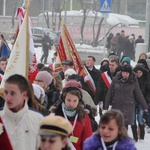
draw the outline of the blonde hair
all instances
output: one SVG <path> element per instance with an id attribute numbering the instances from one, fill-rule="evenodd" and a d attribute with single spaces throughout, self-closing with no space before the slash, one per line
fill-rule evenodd
<path id="1" fill-rule="evenodd" d="M 139 55 L 139 59 L 141 59 L 141 56 L 144 55 L 146 60 L 147 58 L 147 54 L 146 53 L 142 53 Z M 143 59 L 143 58 L 142 57 L 142 59 Z"/>

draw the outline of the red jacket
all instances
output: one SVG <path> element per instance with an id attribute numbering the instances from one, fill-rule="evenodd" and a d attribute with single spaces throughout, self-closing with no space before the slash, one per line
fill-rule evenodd
<path id="1" fill-rule="evenodd" d="M 86 113 L 85 116 L 81 121 L 78 119 L 75 126 L 74 131 L 73 129 L 73 136 L 78 137 L 78 141 L 77 143 L 73 143 L 74 147 L 75 145 L 76 150 L 81 150 L 83 149 L 83 145 L 86 138 L 90 137 L 92 134 L 92 129 L 90 119 L 88 115 Z M 57 108 L 54 112 L 56 115 L 62 116 L 64 117 L 61 105 L 60 103 L 58 107 Z M 73 126 L 74 122 L 74 117 L 73 119 L 69 119 L 69 120 Z M 72 135 L 72 134 L 70 135 L 71 137 Z"/>
<path id="2" fill-rule="evenodd" d="M 83 120 L 84 121 L 77 120 L 75 127 L 73 131 L 73 136 L 77 137 L 79 138 L 77 143 L 73 143 L 74 147 L 75 145 L 76 150 L 81 150 L 83 149 L 83 145 L 86 138 L 90 137 L 92 134 L 92 129 L 89 116 L 86 114 Z M 70 120 L 70 121 L 73 126 L 74 121 L 75 120 Z M 71 133 L 70 137 L 72 135 Z"/>

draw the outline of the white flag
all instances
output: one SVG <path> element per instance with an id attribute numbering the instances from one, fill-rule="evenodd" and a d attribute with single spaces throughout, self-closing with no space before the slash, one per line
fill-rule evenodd
<path id="1" fill-rule="evenodd" d="M 23 22 L 20 28 L 20 30 L 15 43 L 13 47 L 13 49 L 9 58 L 8 63 L 6 68 L 5 73 L 2 80 L 1 84 L 1 88 L 5 87 L 4 86 L 4 83 L 6 79 L 10 76 L 14 74 L 19 74 L 23 76 L 26 76 L 26 71 L 29 63 L 29 52 L 27 52 L 27 47 L 26 49 L 27 41 L 29 44 L 29 37 L 27 37 L 27 33 L 29 33 L 29 29 L 28 31 L 26 30 L 30 28 L 26 26 L 30 25 L 28 23 L 27 25 L 28 17 L 27 12 L 24 18 Z M 28 59 L 28 63 L 27 61 Z"/>

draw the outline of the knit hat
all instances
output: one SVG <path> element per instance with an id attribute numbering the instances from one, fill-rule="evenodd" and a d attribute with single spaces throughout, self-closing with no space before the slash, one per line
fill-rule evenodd
<path id="1" fill-rule="evenodd" d="M 45 118 L 41 121 L 40 126 L 39 135 L 53 136 L 62 135 L 67 137 L 71 132 L 72 132 L 73 128 L 70 122 L 66 119 L 60 116 L 49 116 L 51 115 L 44 117 Z"/>
<path id="2" fill-rule="evenodd" d="M 132 72 L 132 67 L 129 65 L 124 65 L 123 67 L 122 65 L 121 71 L 123 72 L 127 72 L 131 74 Z"/>
<path id="3" fill-rule="evenodd" d="M 46 71 L 42 71 L 38 72 L 38 74 L 36 76 L 35 80 L 38 81 L 43 81 L 46 86 L 49 86 L 52 82 L 53 78 L 50 73 L 49 73 Z"/>
<path id="4" fill-rule="evenodd" d="M 79 82 L 75 81 L 71 81 L 73 80 L 69 81 L 68 81 L 65 86 L 62 90 L 61 100 L 62 98 L 63 102 L 65 98 L 67 93 L 70 91 L 76 90 L 79 91 L 80 95 L 79 97 L 79 101 L 82 101 L 82 95 L 81 88 L 81 84 Z"/>
<path id="5" fill-rule="evenodd" d="M 78 89 L 82 88 L 82 85 L 80 84 L 81 83 L 74 80 L 69 80 L 71 81 L 67 81 L 65 87 L 67 87 L 74 86 L 80 88 Z"/>
<path id="6" fill-rule="evenodd" d="M 70 68 L 68 69 L 64 72 L 64 75 L 68 75 L 77 74 L 75 70 Z"/>
<path id="7" fill-rule="evenodd" d="M 40 87 L 40 86 L 36 84 L 32 84 L 34 92 L 34 96 L 35 95 L 37 99 L 40 99 L 41 96 L 45 97 L 45 93 L 44 89 Z"/>
<path id="8" fill-rule="evenodd" d="M 131 61 L 130 57 L 124 57 L 122 60 L 122 65 L 125 61 L 129 66 L 131 62 Z"/>

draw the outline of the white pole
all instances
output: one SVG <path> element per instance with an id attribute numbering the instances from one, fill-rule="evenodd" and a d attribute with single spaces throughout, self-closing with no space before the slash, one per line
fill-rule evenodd
<path id="1" fill-rule="evenodd" d="M 70 0 L 70 11 L 72 11 L 72 6 L 73 0 Z"/>
<path id="2" fill-rule="evenodd" d="M 6 0 L 3 0 L 3 16 L 6 16 Z"/>
<path id="3" fill-rule="evenodd" d="M 146 47 L 146 52 L 148 52 L 149 40 L 149 38 L 150 34 L 149 36 L 150 30 L 150 0 L 147 0 L 146 5 L 146 21 L 145 34 L 145 42 L 147 46 Z"/>

